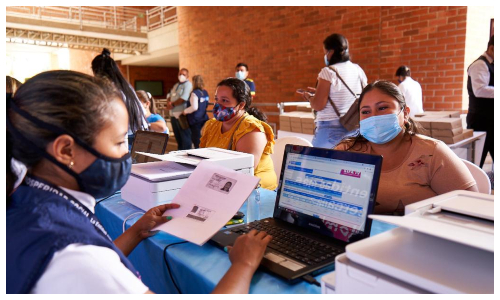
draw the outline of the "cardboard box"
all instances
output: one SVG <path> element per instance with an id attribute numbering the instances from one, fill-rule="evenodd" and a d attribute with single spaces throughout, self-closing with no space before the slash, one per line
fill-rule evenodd
<path id="1" fill-rule="evenodd" d="M 307 124 L 302 123 L 302 125 L 301 123 L 302 128 L 306 128 L 310 129 L 310 128 L 314 129 L 315 128 L 315 124 L 314 123 L 312 124 L 307 123 Z"/>
<path id="2" fill-rule="evenodd" d="M 425 111 L 425 112 L 417 114 L 415 114 L 415 117 L 435 117 L 440 116 L 452 118 L 459 118 L 460 116 L 460 112 L 458 111 Z"/>
<path id="3" fill-rule="evenodd" d="M 302 133 L 307 134 L 315 135 L 314 134 L 314 128 L 305 128 L 303 127 L 302 129 Z"/>
<path id="4" fill-rule="evenodd" d="M 431 122 L 437 119 L 438 118 L 432 117 L 416 117 L 412 119 L 417 122 L 423 127 L 426 129 L 431 129 Z"/>
<path id="5" fill-rule="evenodd" d="M 463 133 L 463 128 L 461 127 L 457 128 L 449 129 L 435 129 L 433 128 L 431 129 L 432 133 L 432 137 L 451 137 L 456 136 Z"/>
<path id="6" fill-rule="evenodd" d="M 302 128 L 300 127 L 292 127 L 291 130 L 291 132 L 302 133 Z"/>
<path id="7" fill-rule="evenodd" d="M 464 135 L 463 134 L 459 134 L 459 135 L 452 137 L 436 137 L 436 139 L 438 139 L 442 141 L 447 144 L 454 144 L 458 142 L 463 140 L 464 139 Z"/>
<path id="8" fill-rule="evenodd" d="M 288 126 L 283 126 L 281 123 L 280 125 L 280 130 L 286 131 L 290 131 L 290 132 L 292 131 L 292 127 Z"/>
<path id="9" fill-rule="evenodd" d="M 309 114 L 305 114 L 301 116 L 301 122 L 303 125 L 306 124 L 310 124 L 314 125 L 314 115 L 311 113 L 307 113 Z"/>
<path id="10" fill-rule="evenodd" d="M 473 129 L 464 129 L 463 131 L 463 135 L 464 139 L 468 138 L 473 137 Z"/>
<path id="11" fill-rule="evenodd" d="M 431 122 L 431 125 L 430 123 L 432 129 L 448 129 L 461 128 L 462 126 L 462 122 L 461 118 L 440 118 L 442 119 L 437 119 Z"/>

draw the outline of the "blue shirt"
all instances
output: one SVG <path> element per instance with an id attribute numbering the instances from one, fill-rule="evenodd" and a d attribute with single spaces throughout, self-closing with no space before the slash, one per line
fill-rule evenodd
<path id="1" fill-rule="evenodd" d="M 243 81 L 250 87 L 251 95 L 254 96 L 255 96 L 256 91 L 255 86 L 255 84 L 253 80 L 248 78 L 247 78 Z"/>
<path id="2" fill-rule="evenodd" d="M 161 115 L 157 114 L 151 114 L 150 116 L 146 118 L 149 124 L 154 123 L 161 120 L 165 122 L 165 120 Z M 168 127 L 164 132 L 165 133 L 169 133 Z"/>

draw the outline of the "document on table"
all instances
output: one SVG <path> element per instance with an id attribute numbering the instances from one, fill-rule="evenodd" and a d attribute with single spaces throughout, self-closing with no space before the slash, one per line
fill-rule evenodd
<path id="1" fill-rule="evenodd" d="M 223 167 L 217 165 L 212 162 L 206 161 L 202 161 L 193 172 L 171 203 L 176 203 L 180 204 L 180 208 L 166 211 L 165 216 L 173 216 L 172 220 L 155 228 L 155 230 L 161 230 L 188 241 L 201 246 L 223 227 L 235 214 L 255 188 L 260 180 L 259 178 Z"/>

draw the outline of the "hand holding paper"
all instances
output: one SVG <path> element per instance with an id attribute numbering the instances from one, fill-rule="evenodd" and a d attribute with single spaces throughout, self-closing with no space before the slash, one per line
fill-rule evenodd
<path id="1" fill-rule="evenodd" d="M 172 210 L 167 213 L 174 218 L 172 220 L 155 228 L 191 242 L 201 246 L 208 240 L 230 220 L 242 205 L 258 184 L 259 178 L 245 174 L 220 166 L 208 161 L 202 161 L 193 172 L 179 192 L 171 202 L 181 204 L 179 209 Z"/>

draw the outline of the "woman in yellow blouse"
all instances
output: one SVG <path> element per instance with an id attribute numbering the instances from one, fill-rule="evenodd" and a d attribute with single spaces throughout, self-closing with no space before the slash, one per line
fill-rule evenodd
<path id="1" fill-rule="evenodd" d="M 273 190 L 277 188 L 277 179 L 274 169 L 273 163 L 270 156 L 273 152 L 274 140 L 274 135 L 272 129 L 266 122 L 266 118 L 264 114 L 251 106 L 251 96 L 249 87 L 245 82 L 235 78 L 227 78 L 219 83 L 217 87 L 215 98 L 216 103 L 213 109 L 214 118 L 207 121 L 202 131 L 200 147 L 215 147 L 253 154 L 254 156 L 254 175 L 261 179 L 260 183 L 262 188 Z"/>

